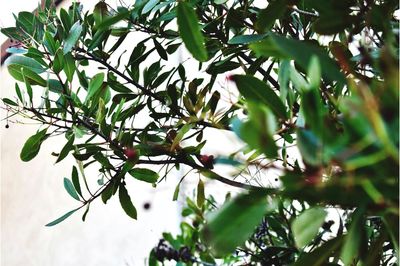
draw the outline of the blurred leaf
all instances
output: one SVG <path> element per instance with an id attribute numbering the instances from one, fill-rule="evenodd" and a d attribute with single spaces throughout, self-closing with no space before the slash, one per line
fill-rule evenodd
<path id="1" fill-rule="evenodd" d="M 365 233 L 364 228 L 363 216 L 365 211 L 363 207 L 356 209 L 353 214 L 351 223 L 350 228 L 347 235 L 345 236 L 345 240 L 340 257 L 345 265 L 351 265 L 355 263 L 358 257 L 362 243 L 365 239 L 363 234 Z"/>
<path id="2" fill-rule="evenodd" d="M 129 16 L 129 12 L 127 11 L 122 11 L 113 16 L 105 18 L 98 26 L 98 31 L 103 31 L 107 29 L 111 26 L 128 17 Z"/>
<path id="3" fill-rule="evenodd" d="M 319 59 L 323 77 L 333 82 L 345 83 L 344 75 L 340 72 L 339 68 L 335 61 L 329 57 L 326 51 L 316 45 L 302 41 L 286 38 L 275 34 L 271 34 L 264 40 L 259 42 L 253 43 L 249 45 L 250 49 L 255 52 L 258 56 L 269 57 L 273 57 L 283 59 L 292 59 L 304 69 L 308 68 L 310 64 L 311 58 L 315 56 Z"/>
<path id="4" fill-rule="evenodd" d="M 200 209 L 203 205 L 205 200 L 205 193 L 204 182 L 203 182 L 200 177 L 199 180 L 197 188 L 197 205 Z"/>
<path id="5" fill-rule="evenodd" d="M 259 41 L 266 37 L 268 35 L 264 34 L 253 34 L 251 35 L 237 35 L 232 38 L 228 41 L 228 44 L 234 45 L 241 44 L 247 44 L 253 42 Z"/>
<path id="6" fill-rule="evenodd" d="M 257 191 L 254 191 L 247 194 L 241 194 L 232 200 L 223 205 L 219 210 L 211 214 L 207 219 L 207 223 L 201 231 L 202 238 L 204 239 L 206 245 L 209 246 L 216 257 L 220 257 L 232 252 L 236 249 L 236 247 L 244 243 L 252 234 L 267 210 L 267 198 L 265 194 Z"/>
<path id="7" fill-rule="evenodd" d="M 294 265 L 295 266 L 302 266 L 307 265 L 320 266 L 327 265 L 328 261 L 328 259 L 332 256 L 334 256 L 337 251 L 341 246 L 343 241 L 343 237 L 339 235 L 339 237 L 334 238 L 327 241 L 323 244 L 309 253 L 305 253 L 301 254 L 299 258 Z"/>
<path id="8" fill-rule="evenodd" d="M 178 27 L 180 35 L 186 47 L 193 56 L 198 60 L 202 62 L 207 61 L 207 57 L 208 58 L 206 49 L 204 45 L 204 38 L 200 30 L 197 19 L 196 14 L 193 8 L 186 2 L 179 2 L 177 8 L 177 15 Z"/>
<path id="9" fill-rule="evenodd" d="M 256 24 L 256 28 L 260 31 L 263 32 L 268 31 L 272 28 L 274 24 L 277 19 L 282 17 L 286 10 L 287 10 L 288 0 L 278 0 L 274 1 L 269 1 L 268 7 L 264 9 L 259 12 L 258 17 Z"/>
<path id="10" fill-rule="evenodd" d="M 293 221 L 292 225 L 292 229 L 294 237 L 297 247 L 302 248 L 309 244 L 314 239 L 322 225 L 325 219 L 327 212 L 323 208 L 317 207 L 312 208 L 308 209 L 303 212 Z"/>

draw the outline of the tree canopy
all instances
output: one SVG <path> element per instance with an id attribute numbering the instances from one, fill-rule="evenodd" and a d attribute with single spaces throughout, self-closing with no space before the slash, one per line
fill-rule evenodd
<path id="1" fill-rule="evenodd" d="M 399 230 L 399 23 L 394 14 L 399 8 L 399 1 L 363 0 L 286 0 L 266 1 L 244 0 L 138 0 L 113 6 L 104 0 L 91 7 L 84 7 L 84 2 L 73 2 L 69 8 L 57 10 L 52 0 L 48 0 L 34 12 L 19 12 L 14 27 L 2 28 L 1 32 L 16 42 L 8 51 L 11 55 L 4 64 L 15 81 L 15 97 L 2 99 L 7 112 L 40 122 L 41 126 L 24 144 L 19 158 L 27 162 L 35 158 L 47 138 L 65 135 L 65 145 L 55 155 L 57 164 L 69 155 L 77 159 L 69 177 L 63 180 L 67 193 L 78 202 L 77 208 L 46 225 L 54 226 L 80 211 L 84 220 L 94 199 L 106 202 L 114 196 L 118 198 L 125 213 L 133 219 L 140 219 L 125 184 L 132 182 L 147 182 L 155 187 L 174 169 L 183 169 L 185 173 L 171 198 L 177 200 L 181 182 L 191 173 L 199 173 L 195 196 L 186 198 L 180 235 L 174 236 L 166 231 L 149 256 L 149 266 L 170 260 L 191 265 L 397 265 Z M 234 135 L 243 145 L 236 151 L 228 154 L 222 146 L 220 154 L 208 154 L 205 148 L 212 137 L 208 130 Z M 217 202 L 207 190 L 207 180 L 216 180 L 230 187 L 241 188 L 241 193 L 227 196 L 225 202 Z M 83 174 L 89 166 L 96 167 L 101 175 L 96 184 Z M 266 181 L 271 170 L 279 173 L 278 185 L 272 185 Z M 220 165 L 231 168 L 230 174 L 220 169 Z M 120 49 L 128 42 L 129 51 Z"/>

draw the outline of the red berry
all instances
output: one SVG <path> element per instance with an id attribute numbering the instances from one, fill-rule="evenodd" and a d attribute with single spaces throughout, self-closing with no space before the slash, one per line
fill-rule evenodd
<path id="1" fill-rule="evenodd" d="M 202 164 L 207 168 L 209 169 L 213 169 L 214 160 L 214 156 L 212 155 L 200 155 L 199 159 Z"/>
<path id="2" fill-rule="evenodd" d="M 138 156 L 137 151 L 133 148 L 126 148 L 124 151 L 125 156 L 126 154 L 127 159 L 133 161 L 131 160 L 136 160 Z"/>

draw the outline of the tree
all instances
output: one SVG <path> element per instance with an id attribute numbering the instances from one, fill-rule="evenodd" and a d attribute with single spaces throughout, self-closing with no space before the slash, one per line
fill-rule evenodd
<path id="1" fill-rule="evenodd" d="M 38 154 L 41 145 L 47 138 L 63 134 L 67 143 L 57 155 L 57 163 L 72 153 L 77 161 L 70 179 L 64 179 L 65 189 L 81 205 L 47 225 L 54 226 L 82 208 L 84 221 L 91 202 L 99 198 L 105 203 L 117 193 L 123 210 L 135 220 L 137 214 L 125 185 L 136 180 L 156 185 L 174 168 L 201 173 L 195 199 L 189 198 L 182 215 L 188 218 L 181 226 L 182 234 L 173 238 L 168 232 L 150 254 L 149 261 L 152 266 L 164 260 L 206 265 L 243 263 L 269 265 L 357 265 L 397 265 L 398 239 L 399 136 L 398 25 L 393 12 L 399 8 L 397 1 L 351 0 L 341 1 L 291 0 L 271 1 L 262 6 L 253 1 L 180 1 L 138 0 L 133 5 L 114 8 L 104 1 L 99 1 L 91 11 L 85 13 L 80 2 L 74 2 L 69 9 L 57 12 L 50 0 L 35 13 L 21 12 L 16 17 L 16 27 L 2 28 L 1 32 L 19 43 L 7 51 L 13 54 L 6 62 L 9 72 L 17 81 L 15 99 L 2 99 L 8 111 L 41 122 L 41 128 L 27 140 L 21 152 L 22 161 L 30 161 Z M 217 157 L 203 152 L 208 129 L 234 133 L 246 144 L 238 152 Z M 210 179 L 244 190 L 221 205 L 210 196 L 206 198 L 204 181 Z M 280 170 L 281 187 L 263 186 L 256 182 L 254 172 L 265 179 L 270 168 Z M 134 45 L 127 60 L 118 48 L 127 38 L 138 31 L 148 36 Z M 102 176 L 96 188 L 88 187 L 84 173 L 85 167 L 96 163 Z M 176 66 L 168 60 L 184 47 L 194 57 Z M 225 176 L 217 172 L 219 164 L 227 164 L 237 171 L 234 176 Z M 197 66 L 202 77 L 193 77 L 186 73 Z M 337 210 L 337 221 L 326 218 L 331 209 Z M 148 120 L 146 126 L 139 128 L 134 126 L 145 116 Z M 148 168 L 155 165 L 162 166 L 159 173 Z M 88 70 L 97 68 L 96 75 L 87 75 Z M 217 82 L 226 78 L 226 88 Z M 298 149 L 300 156 L 293 155 L 292 149 Z M 331 226 L 338 223 L 338 229 L 333 232 Z M 179 182 L 174 198 L 179 194 Z"/>

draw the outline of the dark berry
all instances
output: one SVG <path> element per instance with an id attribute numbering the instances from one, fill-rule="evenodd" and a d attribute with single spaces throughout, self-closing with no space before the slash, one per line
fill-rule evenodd
<path id="1" fill-rule="evenodd" d="M 8 129 L 9 127 L 8 123 L 7 125 L 6 123 L 5 128 Z"/>
<path id="2" fill-rule="evenodd" d="M 146 210 L 149 210 L 151 208 L 151 204 L 148 202 L 147 202 L 143 204 L 143 208 Z"/>

